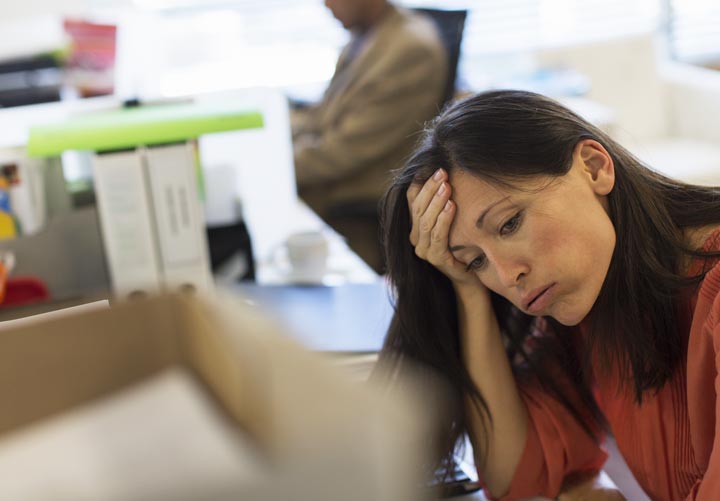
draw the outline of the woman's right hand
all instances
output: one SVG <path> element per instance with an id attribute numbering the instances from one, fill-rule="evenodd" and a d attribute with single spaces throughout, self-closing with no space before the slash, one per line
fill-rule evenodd
<path id="1" fill-rule="evenodd" d="M 450 279 L 456 288 L 477 287 L 484 288 L 475 274 L 467 269 L 465 265 L 453 257 L 449 249 L 449 231 L 456 212 L 456 205 L 450 198 L 452 189 L 448 181 L 448 173 L 443 169 L 439 169 L 423 185 L 412 183 L 408 189 L 407 195 L 412 221 L 412 227 L 410 235 L 410 241 L 414 248 L 417 256 L 433 265 Z"/>
<path id="2" fill-rule="evenodd" d="M 414 246 L 416 255 L 430 263 L 451 280 L 457 300 L 457 333 L 461 354 L 461 361 L 469 376 L 487 404 L 486 408 L 492 417 L 491 427 L 486 414 L 480 410 L 474 395 L 466 394 L 467 430 L 475 453 L 477 470 L 484 477 L 487 488 L 494 493 L 502 493 L 508 490 L 525 445 L 528 420 L 525 405 L 519 395 L 489 292 L 474 271 L 468 271 L 465 264 L 455 259 L 449 248 L 449 232 L 458 208 L 451 199 L 451 188 L 446 170 L 440 169 L 422 185 L 413 183 L 408 189 L 407 195 L 412 221 L 410 241 Z"/>

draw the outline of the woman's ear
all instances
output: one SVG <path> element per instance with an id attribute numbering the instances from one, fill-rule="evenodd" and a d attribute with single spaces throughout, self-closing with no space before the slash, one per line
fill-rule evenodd
<path id="1" fill-rule="evenodd" d="M 590 139 L 585 139 L 578 142 L 573 153 L 574 164 L 580 168 L 596 194 L 602 196 L 607 195 L 612 191 L 615 181 L 615 175 L 614 164 L 612 158 L 605 148 L 597 141 Z"/>

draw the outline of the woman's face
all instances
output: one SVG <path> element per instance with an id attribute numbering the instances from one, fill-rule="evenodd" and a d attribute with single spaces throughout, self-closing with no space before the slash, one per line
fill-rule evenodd
<path id="1" fill-rule="evenodd" d="M 474 272 L 485 286 L 504 297 L 526 313 L 537 316 L 551 316 L 564 325 L 576 325 L 589 313 L 599 294 L 610 264 L 616 240 L 614 227 L 608 215 L 606 196 L 614 186 L 614 170 L 612 161 L 603 147 L 591 140 L 584 140 L 575 148 L 572 169 L 563 177 L 535 179 L 513 184 L 519 189 L 494 186 L 468 173 L 455 169 L 449 175 L 453 201 L 458 209 L 449 233 L 449 245 L 454 257 Z"/>

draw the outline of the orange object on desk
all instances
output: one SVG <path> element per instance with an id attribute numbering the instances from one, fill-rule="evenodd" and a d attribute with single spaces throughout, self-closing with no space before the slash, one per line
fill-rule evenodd
<path id="1" fill-rule="evenodd" d="M 2 283 L 2 290 L 0 293 L 0 307 L 19 306 L 44 301 L 49 299 L 49 292 L 45 284 L 39 279 L 32 277 L 20 277 L 6 278 L 5 266 L 0 266 L 0 283 Z"/>
<path id="2" fill-rule="evenodd" d="M 7 268 L 4 262 L 0 259 L 0 304 L 4 302 L 5 295 L 6 291 L 7 281 Z"/>

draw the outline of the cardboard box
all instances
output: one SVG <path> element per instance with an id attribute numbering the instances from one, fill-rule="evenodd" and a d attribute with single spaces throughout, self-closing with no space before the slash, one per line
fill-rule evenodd
<path id="1" fill-rule="evenodd" d="M 417 446 L 427 435 L 429 425 L 406 393 L 392 394 L 353 382 L 342 371 L 282 335 L 273 324 L 240 299 L 221 296 L 202 298 L 174 295 L 127 303 L 0 331 L 0 497 L 33 499 L 197 499 L 398 501 L 423 499 L 426 494 L 417 471 L 423 456 Z M 213 436 L 218 447 L 230 448 L 214 455 L 202 437 Z M 127 398 L 145 402 L 130 411 L 124 403 Z M 186 408 L 171 396 L 186 392 Z M 27 464 L 27 486 L 17 479 Z"/>

